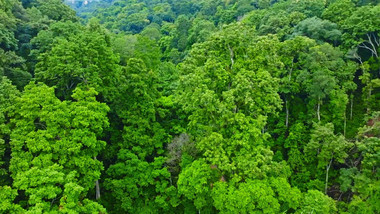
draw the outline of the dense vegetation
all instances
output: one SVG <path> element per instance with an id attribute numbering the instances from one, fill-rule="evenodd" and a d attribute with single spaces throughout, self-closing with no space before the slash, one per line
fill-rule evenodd
<path id="1" fill-rule="evenodd" d="M 0 0 L 0 213 L 288 213 L 380 213 L 380 6 L 377 0 L 139 0 L 75 1 L 45 0 Z"/>

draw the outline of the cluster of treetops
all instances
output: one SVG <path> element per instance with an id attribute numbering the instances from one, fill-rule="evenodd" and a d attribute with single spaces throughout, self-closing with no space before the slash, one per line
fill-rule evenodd
<path id="1" fill-rule="evenodd" d="M 93 1 L 86 5 L 70 0 L 78 10 L 78 14 L 61 0 L 0 0 L 0 213 L 210 213 L 344 213 L 363 214 L 380 213 L 380 8 L 379 1 L 349 0 L 136 0 Z"/>

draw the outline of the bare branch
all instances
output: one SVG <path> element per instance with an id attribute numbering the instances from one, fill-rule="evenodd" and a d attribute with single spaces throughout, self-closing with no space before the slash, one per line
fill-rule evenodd
<path id="1" fill-rule="evenodd" d="M 368 43 L 372 46 L 372 52 L 376 55 L 374 56 L 378 57 L 376 47 L 373 42 L 372 39 L 371 35 L 367 34 L 368 39 Z"/>
<path id="2" fill-rule="evenodd" d="M 364 44 L 366 43 L 361 43 L 363 44 L 358 46 L 358 47 L 366 49 L 370 51 L 371 51 L 373 57 L 375 55 L 377 58 L 377 53 L 372 49 L 369 47 Z"/>
<path id="3" fill-rule="evenodd" d="M 371 33 L 371 36 L 373 36 L 374 41 L 378 48 L 380 44 L 380 37 L 378 41 L 376 38 L 376 34 L 375 33 Z"/>
<path id="4" fill-rule="evenodd" d="M 361 57 L 356 53 L 358 52 L 355 52 L 354 57 L 359 61 L 362 66 L 363 63 Z"/>

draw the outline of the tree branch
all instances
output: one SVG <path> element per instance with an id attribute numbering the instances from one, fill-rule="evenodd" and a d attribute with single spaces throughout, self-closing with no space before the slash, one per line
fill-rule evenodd
<path id="1" fill-rule="evenodd" d="M 376 37 L 375 33 L 371 33 L 371 34 L 373 37 L 375 43 L 378 47 L 380 44 L 380 37 L 378 41 L 376 38 Z"/>
<path id="2" fill-rule="evenodd" d="M 375 55 L 377 58 L 377 53 L 369 47 L 364 44 L 366 43 L 361 43 L 363 44 L 358 46 L 358 47 L 367 49 L 367 50 L 371 51 L 373 57 Z"/>
<path id="3" fill-rule="evenodd" d="M 233 50 L 228 43 L 228 48 L 230 52 L 231 66 L 231 71 L 233 68 L 234 64 L 234 60 L 233 57 L 234 59 L 234 54 Z"/>
<path id="4" fill-rule="evenodd" d="M 378 57 L 378 56 L 377 52 L 376 47 L 373 43 L 371 35 L 367 34 L 368 39 L 368 43 L 372 46 L 372 50 L 376 57 Z"/>

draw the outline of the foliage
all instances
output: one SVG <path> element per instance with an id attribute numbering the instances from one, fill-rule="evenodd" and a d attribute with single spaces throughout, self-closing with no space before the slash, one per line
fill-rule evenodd
<path id="1" fill-rule="evenodd" d="M 142 0 L 0 0 L 0 213 L 380 213 L 379 198 L 380 93 L 379 24 L 380 9 L 378 0 Z"/>
<path id="2" fill-rule="evenodd" d="M 82 200 L 88 190 L 94 187 L 95 180 L 99 179 L 102 168 L 102 163 L 94 159 L 107 144 L 97 138 L 102 135 L 104 127 L 108 126 L 106 114 L 109 109 L 105 104 L 100 103 L 95 100 L 96 91 L 91 88 L 83 89 L 77 88 L 72 96 L 75 101 L 60 101 L 54 94 L 54 89 L 41 84 L 30 83 L 20 98 L 17 98 L 11 114 L 13 118 L 11 122 L 13 127 L 10 144 L 13 155 L 10 164 L 10 170 L 14 181 L 13 185 L 20 190 L 24 190 L 29 206 L 29 210 L 37 212 L 58 209 L 58 204 L 53 203 L 60 201 L 59 209 L 81 209 L 76 201 Z M 89 202 L 84 201 L 83 207 Z M 104 209 L 99 206 L 99 211 Z"/>
<path id="3" fill-rule="evenodd" d="M 40 54 L 36 65 L 35 74 L 37 79 L 51 86 L 56 86 L 59 91 L 59 95 L 65 97 L 69 96 L 71 92 L 78 85 L 87 85 L 93 87 L 99 91 L 106 99 L 112 96 L 111 87 L 117 83 L 117 75 L 120 69 L 117 64 L 118 58 L 113 54 L 108 36 L 96 22 L 90 22 L 84 32 L 79 32 L 75 34 L 68 35 L 67 38 L 53 38 L 53 45 L 50 50 Z M 55 31 L 49 33 L 54 35 Z M 56 29 L 60 31 L 64 29 Z M 69 23 L 69 28 L 72 23 Z"/>

